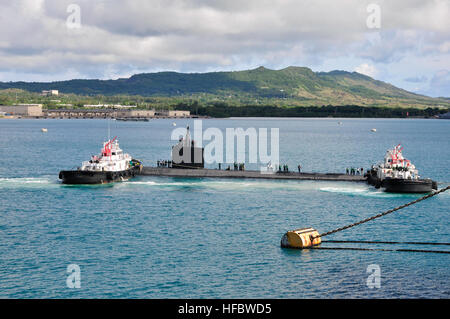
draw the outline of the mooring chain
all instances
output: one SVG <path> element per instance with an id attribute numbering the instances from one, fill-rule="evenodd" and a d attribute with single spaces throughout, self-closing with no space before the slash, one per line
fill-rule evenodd
<path id="1" fill-rule="evenodd" d="M 443 188 L 438 191 L 429 194 L 418 199 L 390 210 L 384 212 L 363 220 L 357 222 L 343 227 L 338 228 L 320 235 L 313 237 L 315 238 L 312 239 L 326 236 L 346 229 L 362 224 L 375 219 L 386 215 L 392 213 L 396 211 L 412 205 L 424 200 L 432 197 L 435 196 L 440 193 L 447 191 L 450 187 L 450 186 L 446 186 L 448 187 Z"/>
<path id="2" fill-rule="evenodd" d="M 450 251 L 427 250 L 419 249 L 391 249 L 371 248 L 347 247 L 314 247 L 314 246 L 310 248 L 312 249 L 333 250 L 338 250 L 369 251 L 378 251 L 399 252 L 412 252 L 429 253 L 450 254 Z"/>

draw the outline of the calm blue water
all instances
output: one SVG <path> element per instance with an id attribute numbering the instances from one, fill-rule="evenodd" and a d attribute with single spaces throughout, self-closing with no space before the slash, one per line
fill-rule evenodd
<path id="1" fill-rule="evenodd" d="M 141 177 L 127 182 L 103 186 L 63 186 L 57 180 L 59 170 L 74 167 L 98 152 L 107 134 L 107 120 L 0 120 L 0 298 L 339 298 L 448 298 L 450 294 L 450 256 L 442 254 L 366 251 L 298 251 L 280 249 L 279 244 L 283 232 L 294 228 L 312 226 L 323 232 L 358 220 L 415 199 L 417 195 L 386 194 L 362 184 L 338 182 L 187 179 Z M 450 121 L 441 120 L 333 119 L 214 119 L 203 121 L 203 127 L 233 128 L 238 127 L 280 127 L 280 160 L 293 168 L 300 162 L 305 171 L 330 172 L 344 171 L 347 166 L 367 167 L 383 158 L 386 149 L 401 142 L 405 146 L 404 153 L 419 169 L 422 176 L 432 178 L 446 185 L 450 182 L 448 170 L 450 163 Z M 450 191 L 407 209 L 334 235 L 330 239 L 450 242 L 449 210 Z M 147 123 L 111 122 L 111 134 L 119 136 L 122 148 L 148 165 L 169 157 L 172 120 L 155 120 Z M 81 289 L 69 289 L 66 285 L 68 264 L 79 264 L 81 271 Z M 368 289 L 366 268 L 372 263 L 381 267 L 381 289 Z M 189 120 L 177 120 L 177 128 L 193 123 Z M 426 249 L 443 249 L 447 247 L 419 247 Z M 42 126 L 48 128 L 48 134 L 41 133 Z M 371 128 L 378 128 L 376 133 L 369 132 Z"/>

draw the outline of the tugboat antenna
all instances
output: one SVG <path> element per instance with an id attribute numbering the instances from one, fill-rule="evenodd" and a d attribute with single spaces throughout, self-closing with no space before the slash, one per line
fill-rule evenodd
<path id="1" fill-rule="evenodd" d="M 108 117 L 108 141 L 110 141 L 110 120 Z"/>

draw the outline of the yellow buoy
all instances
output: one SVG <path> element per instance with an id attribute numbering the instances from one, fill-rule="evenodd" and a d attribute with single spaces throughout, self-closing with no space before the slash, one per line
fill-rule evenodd
<path id="1" fill-rule="evenodd" d="M 308 248 L 317 245 L 321 244 L 321 239 L 317 230 L 313 228 L 303 228 L 295 230 L 289 231 L 282 236 L 281 243 L 281 247 L 286 248 L 295 248 L 299 249 Z"/>

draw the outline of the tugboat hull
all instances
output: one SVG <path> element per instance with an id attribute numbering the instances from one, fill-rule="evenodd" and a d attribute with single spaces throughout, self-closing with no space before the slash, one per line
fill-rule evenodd
<path id="1" fill-rule="evenodd" d="M 414 180 L 402 179 L 390 178 L 386 178 L 381 182 L 381 186 L 386 192 L 399 193 L 427 193 L 432 191 L 435 186 L 432 180 L 428 179 Z"/>
<path id="2" fill-rule="evenodd" d="M 110 171 L 106 172 L 88 171 L 75 170 L 69 171 L 62 171 L 59 173 L 59 177 L 62 181 L 63 184 L 102 184 L 120 181 L 127 180 L 134 177 L 140 173 L 142 167 L 139 162 L 135 161 L 136 166 L 126 170 L 120 171 Z"/>
<path id="3" fill-rule="evenodd" d="M 380 188 L 381 184 L 381 180 L 377 177 L 377 173 L 375 169 L 372 169 L 366 173 L 365 176 L 367 179 L 368 184 L 371 185 L 375 186 L 376 188 Z"/>

